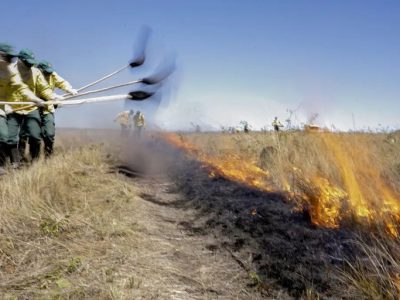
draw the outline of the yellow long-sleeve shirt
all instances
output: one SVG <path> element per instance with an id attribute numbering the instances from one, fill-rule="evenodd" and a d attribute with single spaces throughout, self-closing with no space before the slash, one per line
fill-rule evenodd
<path id="1" fill-rule="evenodd" d="M 23 81 L 21 77 L 15 64 L 11 64 L 5 61 L 0 58 L 0 100 L 11 102 L 38 100 L 36 96 Z M 0 114 L 4 115 L 4 105 L 0 105 Z M 14 109 L 25 106 L 25 105 L 18 106 L 13 106 Z"/>
<path id="2" fill-rule="evenodd" d="M 131 124 L 130 112 L 128 111 L 124 111 L 122 112 L 121 112 L 116 116 L 115 121 L 119 121 L 117 122 L 121 125 L 128 126 Z"/>
<path id="3" fill-rule="evenodd" d="M 145 125 L 145 121 L 144 116 L 141 112 L 140 114 L 136 114 L 134 117 L 135 128 L 136 127 L 144 127 Z"/>
<path id="4" fill-rule="evenodd" d="M 52 100 L 53 96 L 53 92 L 50 87 L 40 70 L 35 67 L 27 67 L 23 62 L 19 61 L 17 64 L 17 67 L 23 81 L 36 96 L 46 101 Z M 19 114 L 27 114 L 33 111 L 38 108 L 35 106 L 33 106 L 17 112 Z"/>
<path id="5" fill-rule="evenodd" d="M 55 72 L 54 72 L 50 74 L 44 74 L 42 73 L 48 84 L 53 94 L 56 88 L 58 88 L 66 92 L 70 92 L 72 89 L 72 87 L 69 82 L 64 79 Z M 50 113 L 55 111 L 53 104 L 44 109 L 43 113 L 46 114 Z"/>

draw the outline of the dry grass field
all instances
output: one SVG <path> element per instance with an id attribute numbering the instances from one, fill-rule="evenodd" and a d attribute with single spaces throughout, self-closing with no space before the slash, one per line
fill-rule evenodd
<path id="1" fill-rule="evenodd" d="M 2 299 L 290 299 L 396 299 L 400 296 L 399 218 L 400 134 L 298 132 L 234 134 L 216 133 L 150 133 L 140 141 L 120 137 L 117 131 L 65 130 L 60 132 L 55 157 L 11 173 L 0 180 L 0 294 Z"/>

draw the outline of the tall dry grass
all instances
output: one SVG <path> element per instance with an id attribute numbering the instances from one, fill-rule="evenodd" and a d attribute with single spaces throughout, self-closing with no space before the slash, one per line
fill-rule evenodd
<path id="1" fill-rule="evenodd" d="M 342 289 L 337 292 L 349 299 L 399 299 L 400 295 L 400 241 L 397 239 L 391 239 L 384 235 L 377 235 L 367 242 L 362 237 L 358 240 L 350 242 L 361 251 L 363 257 L 352 261 L 347 261 L 347 268 L 340 270 L 338 276 L 341 282 L 345 285 L 346 289 Z"/>
<path id="2" fill-rule="evenodd" d="M 92 146 L 59 153 L 53 158 L 47 161 L 41 161 L 24 170 L 15 171 L 0 179 L 0 299 L 115 299 L 128 292 L 125 286 L 129 285 L 129 271 L 119 272 L 117 263 L 124 259 L 124 252 L 131 248 L 137 242 L 133 232 L 135 221 L 129 218 L 129 213 L 132 208 L 128 205 L 135 195 L 134 188 L 119 176 L 110 172 L 110 167 L 104 154 L 100 147 Z"/>

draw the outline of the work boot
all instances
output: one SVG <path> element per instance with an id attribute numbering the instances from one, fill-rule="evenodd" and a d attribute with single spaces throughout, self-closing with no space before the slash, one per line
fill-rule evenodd
<path id="1" fill-rule="evenodd" d="M 32 139 L 30 139 L 29 144 L 30 149 L 30 153 L 32 160 L 32 161 L 37 160 L 39 159 L 40 155 L 41 146 L 41 142 L 39 141 L 35 141 Z"/>
<path id="2" fill-rule="evenodd" d="M 2 167 L 0 167 L 0 176 L 7 175 L 7 171 Z"/>
<path id="3" fill-rule="evenodd" d="M 0 143 L 0 167 L 4 167 L 6 163 L 6 160 L 8 151 L 8 147 L 7 143 L 1 142 Z"/>
<path id="4" fill-rule="evenodd" d="M 5 171 L 4 167 L 6 163 L 6 159 L 7 155 L 8 147 L 6 143 L 0 143 L 0 176 L 5 175 L 7 174 L 6 169 Z"/>
<path id="5" fill-rule="evenodd" d="M 53 147 L 54 143 L 50 141 L 45 141 L 44 145 L 44 149 L 45 157 L 48 158 L 53 154 Z"/>
<path id="6" fill-rule="evenodd" d="M 11 167 L 14 169 L 18 169 L 20 166 L 20 154 L 18 150 L 18 146 L 16 145 L 9 145 Z"/>
<path id="7" fill-rule="evenodd" d="M 20 154 L 20 161 L 22 162 L 26 162 L 28 161 L 25 155 L 25 151 L 27 143 L 27 138 L 20 138 L 18 146 L 18 150 Z"/>

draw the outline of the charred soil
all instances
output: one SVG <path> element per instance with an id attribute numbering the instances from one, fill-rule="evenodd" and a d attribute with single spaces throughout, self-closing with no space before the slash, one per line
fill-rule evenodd
<path id="1" fill-rule="evenodd" d="M 218 242 L 214 247 L 218 249 L 224 249 L 230 252 L 235 259 L 239 261 L 243 269 L 257 278 L 253 284 L 266 295 L 270 295 L 273 290 L 285 289 L 292 297 L 305 297 L 310 294 L 331 297 L 340 296 L 335 292 L 341 284 L 337 276 L 337 271 L 345 265 L 345 259 L 351 259 L 357 251 L 347 242 L 355 237 L 351 231 L 319 228 L 311 224 L 309 216 L 306 212 L 295 212 L 292 204 L 282 194 L 261 192 L 230 181 L 220 177 L 210 178 L 196 161 L 186 161 L 173 174 L 179 190 L 187 200 L 182 206 L 196 210 L 196 222 L 190 225 L 197 228 L 202 232 L 212 233 Z"/>

